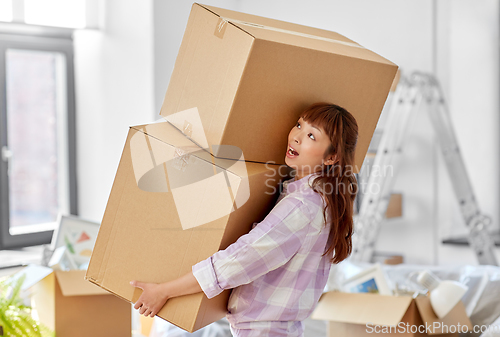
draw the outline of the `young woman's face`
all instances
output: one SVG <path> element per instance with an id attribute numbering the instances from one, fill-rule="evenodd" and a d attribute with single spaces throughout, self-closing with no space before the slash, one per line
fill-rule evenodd
<path id="1" fill-rule="evenodd" d="M 311 173 L 321 170 L 323 164 L 329 165 L 333 164 L 333 158 L 330 156 L 325 159 L 324 155 L 331 143 L 329 137 L 322 128 L 315 126 L 304 121 L 301 116 L 296 124 L 291 130 L 288 137 L 288 146 L 286 150 L 285 163 L 292 168 L 296 170 L 296 179 L 299 179 Z"/>

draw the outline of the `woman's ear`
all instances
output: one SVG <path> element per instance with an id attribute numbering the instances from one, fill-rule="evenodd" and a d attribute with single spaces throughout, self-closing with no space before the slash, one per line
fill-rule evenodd
<path id="1" fill-rule="evenodd" d="M 335 155 L 331 155 L 327 157 L 324 161 L 324 165 L 333 165 L 335 162 L 336 157 Z"/>

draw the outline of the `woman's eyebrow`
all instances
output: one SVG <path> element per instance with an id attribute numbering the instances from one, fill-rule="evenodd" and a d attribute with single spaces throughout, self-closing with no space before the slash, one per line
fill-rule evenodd
<path id="1" fill-rule="evenodd" d="M 321 129 L 313 125 L 311 125 L 312 127 L 316 129 L 321 133 L 322 133 Z"/>
<path id="2" fill-rule="evenodd" d="M 307 124 L 312 125 L 310 126 L 316 129 L 321 133 L 322 133 L 322 130 L 316 126 L 312 124 L 307 123 L 305 120 L 304 120 Z M 302 118 L 303 121 L 303 117 L 300 117 L 299 119 L 299 123 Z"/>

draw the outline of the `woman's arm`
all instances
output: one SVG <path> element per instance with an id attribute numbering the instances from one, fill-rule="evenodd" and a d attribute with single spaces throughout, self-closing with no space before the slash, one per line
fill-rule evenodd
<path id="1" fill-rule="evenodd" d="M 157 314 L 167 301 L 169 299 L 175 297 L 197 293 L 203 291 L 191 271 L 183 276 L 172 281 L 158 284 L 154 283 L 148 283 L 136 281 L 131 281 L 130 284 L 135 287 L 142 289 L 143 291 L 141 295 L 134 306 L 135 309 L 139 309 L 139 313 L 144 315 L 153 317 Z"/>
<path id="2" fill-rule="evenodd" d="M 315 230 L 310 225 L 312 217 L 307 205 L 300 199 L 290 197 L 277 204 L 266 217 L 266 218 L 247 234 L 243 235 L 234 243 L 193 266 L 192 271 L 203 291 L 209 299 L 220 294 L 223 290 L 235 288 L 241 285 L 249 283 L 269 272 L 276 269 L 285 264 L 298 252 L 311 230 Z"/>

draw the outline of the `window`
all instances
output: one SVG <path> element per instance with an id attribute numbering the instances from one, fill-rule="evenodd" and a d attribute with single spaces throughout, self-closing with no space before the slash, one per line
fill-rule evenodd
<path id="1" fill-rule="evenodd" d="M 1 151 L 0 170 L 0 249 L 50 243 L 58 212 L 76 214 L 75 132 L 74 113 L 73 63 L 72 42 L 71 37 L 47 37 L 0 34 L 0 147 Z"/>
<path id="2" fill-rule="evenodd" d="M 13 20 L 12 0 L 0 0 L 0 21 L 4 21 L 9 22 Z"/>
<path id="3" fill-rule="evenodd" d="M 10 23 L 57 27 L 74 28 L 96 28 L 97 24 L 97 13 L 99 5 L 99 0 L 0 0 L 0 22 L 10 22 Z"/>
<path id="4" fill-rule="evenodd" d="M 85 19 L 85 0 L 42 0 L 24 0 L 24 11 L 25 23 L 30 24 L 74 28 L 83 28 L 86 26 Z"/>

